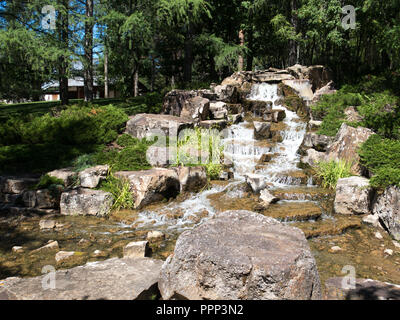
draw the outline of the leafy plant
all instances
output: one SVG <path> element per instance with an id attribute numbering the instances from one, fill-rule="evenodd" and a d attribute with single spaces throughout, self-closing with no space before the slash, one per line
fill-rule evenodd
<path id="1" fill-rule="evenodd" d="M 134 198 L 130 186 L 129 182 L 126 180 L 116 178 L 113 174 L 109 174 L 106 180 L 101 183 L 100 188 L 102 190 L 109 192 L 113 195 L 115 200 L 111 210 L 120 211 L 121 209 L 125 209 L 129 210 L 134 208 Z"/>
<path id="2" fill-rule="evenodd" d="M 50 176 L 46 174 L 41 177 L 39 181 L 34 187 L 35 190 L 45 189 L 55 185 L 64 185 L 64 181 L 60 179 Z"/>
<path id="3" fill-rule="evenodd" d="M 322 179 L 322 185 L 324 188 L 335 189 L 339 179 L 349 177 L 352 175 L 351 170 L 352 164 L 346 161 L 342 160 L 337 161 L 331 160 L 333 161 L 324 161 L 318 162 L 316 168 L 316 175 Z"/>

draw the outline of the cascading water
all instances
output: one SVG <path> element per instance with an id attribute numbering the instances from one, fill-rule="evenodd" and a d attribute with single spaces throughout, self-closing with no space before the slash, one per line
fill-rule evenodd
<path id="1" fill-rule="evenodd" d="M 252 124 L 246 121 L 230 127 L 222 142 L 224 147 L 224 157 L 230 159 L 234 166 L 234 173 L 235 181 L 230 182 L 227 186 L 216 186 L 211 189 L 195 195 L 189 199 L 180 203 L 172 203 L 159 210 L 154 211 L 144 210 L 138 214 L 137 223 L 142 226 L 162 226 L 169 230 L 181 231 L 193 225 L 191 218 L 194 213 L 206 210 L 209 217 L 213 216 L 216 212 L 209 200 L 209 196 L 229 189 L 226 195 L 233 198 L 240 197 L 240 190 L 234 190 L 235 183 L 240 185 L 248 174 L 255 174 L 260 175 L 275 187 L 280 187 L 292 184 L 294 179 L 287 172 L 302 171 L 296 167 L 300 159 L 297 152 L 303 140 L 306 130 L 306 124 L 300 120 L 296 113 L 291 111 L 279 104 L 278 85 L 262 83 L 253 85 L 251 92 L 248 98 L 250 100 L 271 102 L 274 110 L 280 109 L 285 111 L 284 130 L 281 134 L 283 139 L 281 143 L 265 145 L 264 141 L 257 141 L 254 137 L 254 130 Z M 258 168 L 257 164 L 263 154 L 278 154 L 272 163 L 263 168 Z M 170 220 L 162 213 L 166 211 L 177 211 L 181 212 L 180 218 Z"/>

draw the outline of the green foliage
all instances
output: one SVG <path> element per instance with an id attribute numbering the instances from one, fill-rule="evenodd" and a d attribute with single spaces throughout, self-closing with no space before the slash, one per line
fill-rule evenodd
<path id="1" fill-rule="evenodd" d="M 35 190 L 45 189 L 53 185 L 64 185 L 64 181 L 63 180 L 52 177 L 46 174 L 41 177 L 40 180 L 34 187 Z"/>
<path id="2" fill-rule="evenodd" d="M 400 168 L 387 167 L 383 167 L 376 170 L 376 174 L 370 179 L 370 184 L 371 186 L 379 189 L 383 189 L 389 186 L 394 186 L 392 185 L 399 186 L 400 188 Z"/>
<path id="3" fill-rule="evenodd" d="M 203 166 L 206 168 L 207 176 L 210 180 L 215 180 L 219 179 L 220 175 L 222 172 L 222 165 L 219 163 L 208 163 Z"/>
<path id="4" fill-rule="evenodd" d="M 128 119 L 125 113 L 116 107 L 110 105 L 105 107 L 83 106 L 71 106 L 60 112 L 59 116 L 54 116 L 49 113 L 39 117 L 32 117 L 30 121 L 25 121 L 21 119 L 17 118 L 10 119 L 5 126 L 0 126 L 0 145 L 27 144 L 45 144 L 54 143 L 68 145 L 84 145 L 108 143 L 116 139 L 119 132 L 121 131 Z"/>
<path id="5" fill-rule="evenodd" d="M 369 128 L 385 137 L 392 138 L 400 137 L 400 114 L 398 98 L 389 92 L 375 93 L 368 95 L 364 93 L 359 93 L 349 92 L 356 89 L 347 85 L 335 94 L 331 95 L 325 95 L 312 109 L 313 115 L 315 119 L 323 119 L 322 126 L 317 133 L 330 136 L 335 136 L 344 121 L 351 126 L 361 126 Z M 346 121 L 344 111 L 349 106 L 355 107 L 363 120 L 357 123 L 353 123 Z"/>
<path id="6" fill-rule="evenodd" d="M 363 144 L 359 151 L 360 157 L 360 161 L 373 175 L 370 184 L 377 188 L 384 188 L 390 185 L 395 185 L 400 186 L 400 141 L 398 140 L 385 139 L 377 135 L 373 135 Z"/>
<path id="7" fill-rule="evenodd" d="M 104 191 L 109 192 L 113 195 L 115 200 L 113 205 L 112 210 L 118 211 L 122 209 L 126 209 L 128 210 L 134 208 L 134 199 L 131 190 L 129 182 L 125 180 L 117 178 L 111 174 L 110 174 L 105 181 L 101 182 L 100 189 Z"/>
<path id="8" fill-rule="evenodd" d="M 316 175 L 322 179 L 322 185 L 324 188 L 335 189 L 338 181 L 341 178 L 351 177 L 351 168 L 352 164 L 348 162 L 341 160 L 337 162 L 333 160 L 328 162 L 322 161 L 317 163 L 316 170 Z"/>
<path id="9" fill-rule="evenodd" d="M 363 117 L 362 126 L 372 129 L 376 133 L 384 137 L 399 139 L 400 137 L 400 111 L 399 98 L 390 94 L 388 91 L 383 93 L 375 93 L 370 97 L 366 96 L 367 102 L 359 107 L 359 114 Z"/>

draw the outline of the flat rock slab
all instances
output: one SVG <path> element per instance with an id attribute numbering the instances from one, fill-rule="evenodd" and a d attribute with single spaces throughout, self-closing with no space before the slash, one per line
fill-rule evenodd
<path id="1" fill-rule="evenodd" d="M 159 287 L 163 299 L 218 300 L 222 299 L 235 300 L 270 300 L 293 299 L 305 300 L 322 298 L 320 282 L 316 264 L 304 235 L 302 231 L 278 222 L 277 220 L 247 211 L 226 211 L 190 230 L 180 235 L 176 244 L 174 254 L 169 257 L 164 264 L 161 273 Z"/>
<path id="2" fill-rule="evenodd" d="M 146 258 L 136 259 L 122 259 L 115 258 L 104 261 L 87 263 L 86 265 L 67 270 L 57 270 L 55 276 L 55 289 L 43 289 L 42 282 L 46 282 L 44 278 L 50 274 L 33 278 L 8 278 L 4 280 L 0 280 L 0 300 L 121 300 L 150 299 L 153 294 L 157 294 L 157 284 L 159 275 L 163 261 Z"/>
<path id="3" fill-rule="evenodd" d="M 355 288 L 348 285 L 352 285 L 343 278 L 338 277 L 328 279 L 325 283 L 326 290 L 325 291 L 325 299 L 328 300 L 400 300 L 400 286 L 369 279 L 356 279 L 355 284 Z"/>

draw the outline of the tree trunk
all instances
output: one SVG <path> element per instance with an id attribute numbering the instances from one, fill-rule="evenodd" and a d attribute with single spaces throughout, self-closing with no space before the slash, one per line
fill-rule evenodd
<path id="1" fill-rule="evenodd" d="M 291 66 L 297 63 L 298 63 L 297 54 L 297 44 L 295 40 L 290 40 L 289 43 L 289 65 Z M 297 17 L 297 0 L 291 0 L 291 23 L 297 35 L 298 20 Z"/>
<path id="2" fill-rule="evenodd" d="M 238 71 L 243 71 L 244 69 L 244 59 L 242 54 L 240 55 L 239 56 L 238 67 Z M 239 33 L 240 46 L 244 47 L 245 41 L 244 31 L 242 30 L 240 30 Z"/>
<path id="3" fill-rule="evenodd" d="M 150 91 L 153 92 L 154 92 L 155 81 L 156 73 L 156 66 L 155 59 L 152 55 L 151 62 L 152 60 L 151 72 L 151 76 Z"/>
<path id="4" fill-rule="evenodd" d="M 104 58 L 104 96 L 105 98 L 109 98 L 109 87 L 108 70 L 108 51 L 106 46 L 105 45 Z"/>
<path id="5" fill-rule="evenodd" d="M 60 4 L 63 6 L 64 11 L 60 11 L 60 18 L 58 19 L 58 23 L 59 39 L 62 47 L 65 52 L 68 50 L 68 28 L 69 24 L 68 17 L 68 12 L 69 8 L 68 4 L 69 0 L 62 0 Z M 68 88 L 67 65 L 67 61 L 66 56 L 62 55 L 59 60 L 59 86 L 61 105 L 68 105 L 69 101 L 68 92 Z"/>
<path id="6" fill-rule="evenodd" d="M 84 84 L 84 101 L 89 102 L 93 101 L 93 41 L 93 22 L 91 21 L 93 14 L 93 0 L 86 0 L 86 18 L 90 20 L 85 22 L 85 42 L 84 46 L 85 58 Z"/>

